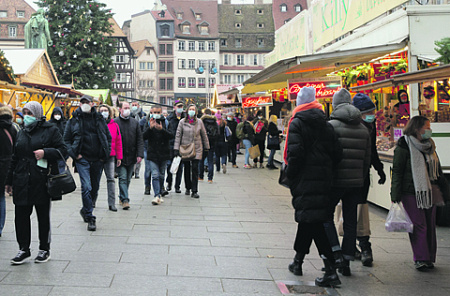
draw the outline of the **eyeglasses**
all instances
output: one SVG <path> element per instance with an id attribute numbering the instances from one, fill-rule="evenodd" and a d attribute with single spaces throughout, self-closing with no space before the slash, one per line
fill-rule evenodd
<path id="1" fill-rule="evenodd" d="M 30 111 L 26 110 L 23 110 L 22 114 L 23 112 L 23 115 L 33 115 Z"/>

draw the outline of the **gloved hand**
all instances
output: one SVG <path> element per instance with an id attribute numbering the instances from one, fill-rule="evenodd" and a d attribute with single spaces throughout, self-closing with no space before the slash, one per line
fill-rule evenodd
<path id="1" fill-rule="evenodd" d="M 382 169 L 378 171 L 378 174 L 380 178 L 378 182 L 378 184 L 382 185 L 383 184 L 384 184 L 386 180 L 386 176 L 383 170 L 384 169 Z"/>
<path id="2" fill-rule="evenodd" d="M 174 157 L 180 156 L 179 151 L 180 150 L 174 150 Z"/>

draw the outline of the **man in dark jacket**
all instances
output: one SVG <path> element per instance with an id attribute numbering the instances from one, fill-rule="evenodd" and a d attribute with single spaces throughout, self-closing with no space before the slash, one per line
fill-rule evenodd
<path id="1" fill-rule="evenodd" d="M 227 115 L 226 122 L 227 120 L 227 125 L 230 129 L 232 133 L 231 138 L 228 142 L 228 162 L 232 163 L 233 168 L 238 168 L 237 164 L 236 163 L 236 158 L 237 144 L 239 143 L 239 139 L 237 138 L 236 133 L 237 122 L 234 118 L 234 116 L 233 112 L 229 112 Z"/>
<path id="2" fill-rule="evenodd" d="M 135 119 L 140 123 L 142 122 L 140 121 L 146 117 L 146 114 L 142 109 L 138 101 L 133 101 L 131 104 L 131 113 L 130 117 L 134 118 Z M 140 178 L 140 174 L 141 164 L 140 162 L 135 164 L 134 173 L 135 178 L 138 179 Z M 141 124 L 141 132 L 143 132 L 143 127 Z"/>
<path id="3" fill-rule="evenodd" d="M 138 121 L 130 117 L 130 106 L 128 102 L 122 102 L 119 107 L 120 109 L 120 115 L 114 120 L 119 126 L 122 137 L 123 157 L 121 164 L 117 169 L 119 181 L 119 198 L 123 209 L 127 211 L 130 207 L 129 202 L 129 192 L 128 192 L 131 179 L 135 164 L 141 162 L 144 155 L 144 147 L 141 129 Z"/>
<path id="4" fill-rule="evenodd" d="M 207 154 L 205 152 L 199 164 L 199 180 L 204 180 L 204 160 L 207 159 L 208 167 L 208 182 L 211 183 L 213 182 L 214 170 L 214 154 L 216 142 L 219 136 L 219 127 L 216 121 L 216 117 L 212 113 L 210 109 L 206 109 L 203 116 L 201 118 L 205 127 L 207 133 L 210 149 Z"/>
<path id="5" fill-rule="evenodd" d="M 350 93 L 346 89 L 342 89 L 334 94 L 332 104 L 334 109 L 330 117 L 330 123 L 333 127 L 338 137 L 343 149 L 343 159 L 338 165 L 333 177 L 332 200 L 335 206 L 342 200 L 342 205 L 344 225 L 344 236 L 341 248 L 334 223 L 334 207 L 330 212 L 329 219 L 325 224 L 329 240 L 335 255 L 336 261 L 342 266 L 339 270 L 343 275 L 347 276 L 351 275 L 349 262 L 354 260 L 356 249 L 357 206 L 362 188 L 369 168 L 371 151 L 369 130 L 361 123 L 361 114 L 359 110 L 351 104 L 352 100 Z"/>
<path id="6" fill-rule="evenodd" d="M 93 208 L 97 199 L 100 181 L 103 167 L 103 163 L 109 157 L 111 149 L 111 135 L 104 119 L 101 114 L 97 112 L 93 105 L 93 97 L 85 95 L 80 98 L 81 106 L 73 112 L 72 117 L 67 123 L 64 134 L 64 141 L 67 147 L 68 154 L 74 161 L 79 174 L 82 187 L 82 196 L 83 206 L 80 213 L 84 221 L 88 223 L 88 231 L 96 231 L 96 218 L 93 214 Z"/>
<path id="7" fill-rule="evenodd" d="M 180 120 L 185 117 L 183 110 L 184 106 L 182 101 L 177 100 L 174 104 L 174 111 L 169 115 L 168 119 L 168 128 L 169 132 L 175 136 Z M 169 139 L 170 151 L 170 159 L 168 164 L 166 181 L 168 185 L 167 186 L 167 191 L 171 190 L 173 183 L 173 177 L 171 171 L 170 173 L 170 168 L 172 161 L 174 157 L 174 138 Z M 182 180 L 183 168 L 184 166 L 182 161 L 179 166 L 176 174 L 174 187 L 176 193 L 181 193 L 180 185 Z"/>
<path id="8" fill-rule="evenodd" d="M 53 124 L 57 127 L 63 137 L 64 134 L 65 126 L 66 125 L 66 121 L 63 115 L 62 109 L 59 107 L 55 107 L 52 113 L 51 117 L 52 118 L 48 121 Z M 66 164 L 65 160 L 60 159 L 59 161 L 58 159 L 58 167 L 60 172 L 64 172 Z M 65 159 L 69 158 L 65 155 Z"/>
<path id="9" fill-rule="evenodd" d="M 170 158 L 169 140 L 175 136 L 166 128 L 165 118 L 162 115 L 162 109 L 158 106 L 154 106 L 152 109 L 153 118 L 149 122 L 148 126 L 144 132 L 143 139 L 148 141 L 147 159 L 150 163 L 151 172 L 153 188 L 155 197 L 152 201 L 152 205 L 158 205 L 163 202 L 162 195 L 164 188 L 164 177 L 167 166 L 167 162 Z"/>
<path id="10" fill-rule="evenodd" d="M 268 129 L 268 120 L 263 117 L 263 113 L 261 110 L 257 112 L 257 117 L 253 120 L 253 124 L 255 131 L 255 141 L 254 145 L 258 145 L 259 146 L 260 154 L 260 158 L 259 160 L 260 164 L 260 168 L 264 168 L 263 161 L 264 161 L 265 145 Z M 258 161 L 256 157 L 254 160 L 254 168 L 257 168 L 257 163 Z"/>

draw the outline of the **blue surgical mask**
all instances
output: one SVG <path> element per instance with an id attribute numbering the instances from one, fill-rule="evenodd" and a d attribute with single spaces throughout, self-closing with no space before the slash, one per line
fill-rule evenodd
<path id="1" fill-rule="evenodd" d="M 231 117 L 227 117 L 227 120 L 230 121 L 232 120 Z"/>
<path id="2" fill-rule="evenodd" d="M 29 115 L 25 115 L 24 118 L 24 125 L 26 126 L 30 125 L 35 122 L 36 122 L 37 119 L 34 117 Z"/>
<path id="3" fill-rule="evenodd" d="M 432 134 L 432 130 L 430 129 L 426 129 L 424 132 L 424 134 L 421 134 L 423 140 L 426 140 L 431 138 Z"/>
<path id="4" fill-rule="evenodd" d="M 375 115 L 366 115 L 365 118 L 363 118 L 364 121 L 368 123 L 371 123 L 375 121 Z"/>
<path id="5" fill-rule="evenodd" d="M 138 110 L 138 107 L 136 106 L 134 106 L 130 109 L 134 112 Z"/>
<path id="6" fill-rule="evenodd" d="M 22 124 L 23 121 L 22 118 L 17 118 L 16 121 L 17 124 Z"/>
<path id="7" fill-rule="evenodd" d="M 176 111 L 176 113 L 181 114 L 183 111 L 183 109 L 181 108 L 177 108 Z"/>
<path id="8" fill-rule="evenodd" d="M 161 114 L 153 114 L 153 118 L 157 120 L 161 118 Z"/>
<path id="9" fill-rule="evenodd" d="M 193 110 L 189 110 L 188 113 L 189 117 L 191 117 L 191 118 L 195 116 L 195 111 Z"/>

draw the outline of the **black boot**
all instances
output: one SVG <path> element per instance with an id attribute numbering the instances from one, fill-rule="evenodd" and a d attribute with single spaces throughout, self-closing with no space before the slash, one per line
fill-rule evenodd
<path id="1" fill-rule="evenodd" d="M 324 287 L 332 287 L 337 286 L 341 284 L 341 282 L 336 272 L 336 269 L 333 263 L 328 260 L 324 255 L 321 255 L 322 258 L 325 266 L 325 273 L 323 277 L 321 278 L 316 278 L 315 283 L 317 286 Z"/>
<path id="2" fill-rule="evenodd" d="M 333 253 L 334 261 L 334 265 L 336 268 L 340 268 L 344 266 L 344 258 L 341 250 L 337 251 L 334 251 Z M 326 268 L 324 267 L 320 270 L 325 271 L 326 271 Z"/>
<path id="3" fill-rule="evenodd" d="M 302 265 L 305 254 L 297 253 L 293 261 L 288 267 L 289 271 L 293 273 L 294 275 L 301 276 L 303 275 L 302 269 Z"/>
<path id="4" fill-rule="evenodd" d="M 361 253 L 361 259 L 362 265 L 367 267 L 371 267 L 373 262 L 373 258 L 371 249 L 367 249 L 369 250 L 363 250 Z"/>
<path id="5" fill-rule="evenodd" d="M 344 266 L 339 268 L 338 269 L 339 273 L 340 273 L 345 276 L 351 276 L 350 263 L 350 261 L 344 259 Z"/>

